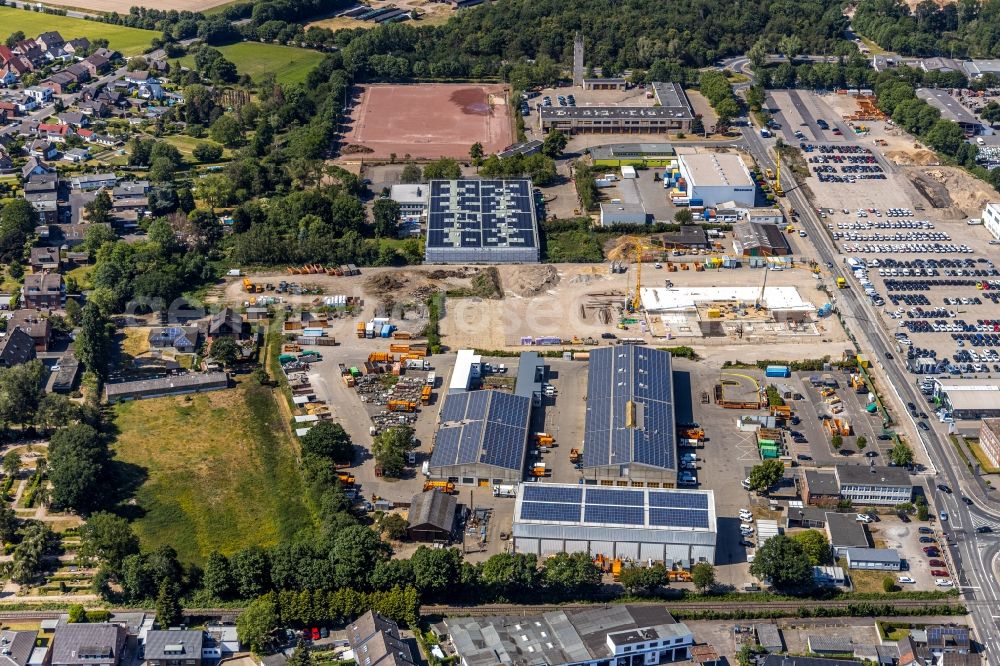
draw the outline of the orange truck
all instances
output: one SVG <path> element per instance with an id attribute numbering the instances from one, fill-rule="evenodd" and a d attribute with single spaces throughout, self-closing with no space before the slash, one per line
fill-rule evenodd
<path id="1" fill-rule="evenodd" d="M 425 481 L 423 488 L 424 492 L 437 489 L 445 493 L 450 494 L 455 491 L 455 487 L 454 483 L 446 481 Z"/>
<path id="2" fill-rule="evenodd" d="M 389 412 L 412 412 L 416 410 L 416 403 L 412 401 L 402 400 L 390 400 L 387 406 Z"/>

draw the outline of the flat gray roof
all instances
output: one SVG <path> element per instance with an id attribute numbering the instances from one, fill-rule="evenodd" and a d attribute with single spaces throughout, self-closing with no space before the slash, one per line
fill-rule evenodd
<path id="1" fill-rule="evenodd" d="M 912 483 L 908 474 L 904 468 L 898 467 L 876 466 L 872 467 L 865 465 L 837 465 L 835 469 L 840 484 L 855 484 L 889 486 L 912 487 Z"/>
<path id="2" fill-rule="evenodd" d="M 630 107 L 594 106 L 592 107 L 540 107 L 540 117 L 544 120 L 575 119 L 599 119 L 603 118 L 612 119 L 691 119 L 690 110 L 680 107 L 670 107 L 666 106 L 654 107 Z"/>
<path id="3" fill-rule="evenodd" d="M 895 549 L 879 548 L 861 548 L 851 547 L 846 550 L 848 560 L 856 562 L 872 562 L 895 563 L 900 562 L 901 558 L 899 554 Z"/>
<path id="4" fill-rule="evenodd" d="M 867 547 L 872 544 L 865 524 L 855 520 L 855 514 L 844 514 L 829 512 L 826 515 L 827 523 L 826 528 L 830 537 L 831 545 L 836 548 L 853 547 Z"/>
<path id="5" fill-rule="evenodd" d="M 920 88 L 916 90 L 917 96 L 939 110 L 943 118 L 960 124 L 973 125 L 981 124 L 977 117 L 944 89 L 936 89 Z"/>

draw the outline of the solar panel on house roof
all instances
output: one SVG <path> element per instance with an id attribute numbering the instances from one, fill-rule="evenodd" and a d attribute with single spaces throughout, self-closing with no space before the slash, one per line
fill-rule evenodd
<path id="1" fill-rule="evenodd" d="M 672 470 L 676 464 L 675 424 L 670 353 L 639 346 L 618 346 L 591 351 L 588 381 L 583 460 L 583 467 L 592 467 L 638 463 Z M 630 419 L 635 427 L 626 427 Z"/>

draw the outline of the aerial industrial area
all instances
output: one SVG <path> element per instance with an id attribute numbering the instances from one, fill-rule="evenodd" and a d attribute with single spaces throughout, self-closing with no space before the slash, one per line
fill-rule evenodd
<path id="1" fill-rule="evenodd" d="M 730 46 L 701 31 L 717 6 L 689 25 L 683 8 L 617 8 L 607 30 L 637 33 L 627 49 L 579 24 L 599 11 L 590 0 L 570 8 L 508 0 L 439 3 L 270 0 L 120 11 L 103 0 L 0 7 L 0 332 L 0 655 L 14 666 L 314 666 L 626 666 L 679 663 L 773 666 L 1000 666 L 1000 330 L 1000 60 L 972 25 L 994 21 L 979 3 L 794 7 L 787 26 L 774 8 Z M 662 43 L 661 13 L 687 27 Z M 531 11 L 549 28 L 526 27 Z"/>

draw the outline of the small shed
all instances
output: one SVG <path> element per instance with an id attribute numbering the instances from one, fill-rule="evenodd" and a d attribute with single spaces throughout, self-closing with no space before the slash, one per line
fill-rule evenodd
<path id="1" fill-rule="evenodd" d="M 457 497 L 442 492 L 436 488 L 429 491 L 416 494 L 412 499 L 409 511 L 409 521 L 408 534 L 411 540 L 426 542 L 446 542 L 450 540 L 454 527 L 457 504 Z"/>
<path id="2" fill-rule="evenodd" d="M 754 628 L 758 643 L 764 650 L 770 653 L 778 653 L 784 651 L 784 645 L 781 632 L 777 625 L 773 623 L 762 623 L 754 625 Z"/>

